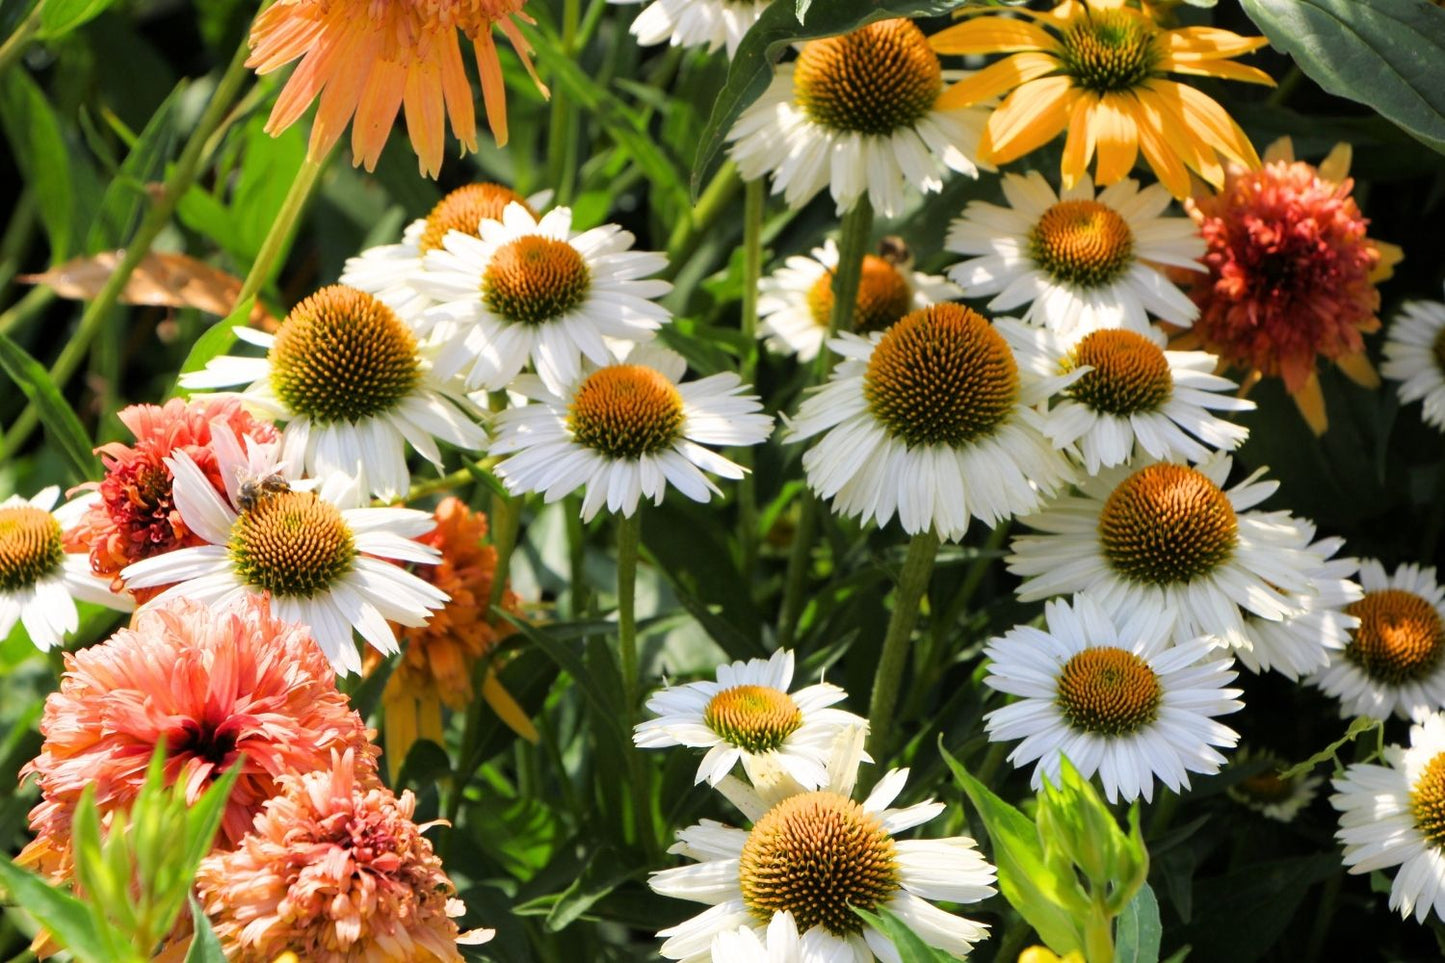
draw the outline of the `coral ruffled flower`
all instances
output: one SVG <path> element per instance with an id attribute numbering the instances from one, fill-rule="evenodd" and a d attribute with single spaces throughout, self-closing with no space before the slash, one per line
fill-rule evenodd
<path id="1" fill-rule="evenodd" d="M 532 22 L 521 12 L 526 0 L 280 0 L 257 17 L 250 34 L 251 56 L 246 64 L 263 76 L 299 59 L 300 64 L 284 88 L 270 116 L 266 130 L 275 135 L 297 121 L 314 99 L 320 101 L 310 140 L 310 157 L 320 159 L 333 147 L 350 121 L 354 162 L 373 170 L 399 111 L 404 109 L 410 137 L 424 173 L 434 177 L 439 172 L 444 152 L 444 116 L 449 118 L 454 135 L 469 152 L 477 150 L 474 98 L 462 59 L 458 31 L 474 43 L 488 120 L 499 146 L 507 142 L 507 121 L 502 67 L 491 32 L 494 25 L 507 37 L 543 93 L 547 93 L 530 63 L 530 49 L 516 22 Z"/>
<path id="2" fill-rule="evenodd" d="M 456 944 L 485 942 L 493 931 L 460 934 L 453 918 L 465 911 L 421 827 L 412 820 L 416 800 L 410 790 L 397 797 L 385 788 L 358 784 L 349 754 L 335 761 L 332 769 L 282 779 L 282 793 L 266 803 L 251 832 L 234 851 L 214 853 L 203 861 L 197 875 L 198 892 L 228 960 L 269 963 L 290 951 L 309 963 L 391 963 L 395 961 L 463 961 Z"/>
<path id="3" fill-rule="evenodd" d="M 98 484 L 99 496 L 78 523 L 64 534 L 66 551 L 89 553 L 91 567 L 96 575 L 110 578 L 112 590 L 118 593 L 127 589 L 119 573 L 131 563 L 182 548 L 206 544 L 185 523 L 173 500 L 173 475 L 164 460 L 181 450 L 188 454 L 219 493 L 227 490 L 212 445 L 211 432 L 221 425 L 233 433 L 237 442 L 272 443 L 280 436 L 272 425 L 251 416 L 235 398 L 207 398 L 189 402 L 173 398 L 163 406 L 142 404 L 123 408 L 118 417 L 135 436 L 134 444 L 114 442 L 96 449 L 105 467 L 105 478 Z M 137 601 L 144 602 L 161 592 L 161 587 L 133 591 Z"/>
<path id="4" fill-rule="evenodd" d="M 1266 46 L 1264 37 L 1246 37 L 1213 27 L 1160 28 L 1149 15 L 1126 6 L 1124 0 L 1069 0 L 1045 14 L 1012 8 L 1028 18 L 974 16 L 931 37 L 931 44 L 938 53 L 961 55 L 1011 54 L 944 91 L 938 108 L 966 106 L 1009 94 L 990 117 L 977 153 L 981 162 L 1004 165 L 1067 133 L 1061 169 L 1066 190 L 1080 180 L 1097 150 L 1096 183 L 1111 185 L 1128 175 L 1140 152 L 1175 198 L 1189 195 L 1191 170 L 1216 187 L 1225 181 L 1221 157 L 1255 168 L 1259 160 L 1246 135 L 1218 103 L 1192 87 L 1165 78 L 1167 74 L 1199 75 L 1274 85 L 1268 74 L 1230 59 Z"/>
<path id="5" fill-rule="evenodd" d="M 448 496 L 435 509 L 436 529 L 416 540 L 441 552 L 439 564 L 418 568 L 416 575 L 450 595 L 450 601 L 435 613 L 425 626 L 398 629 L 406 647 L 383 691 L 385 714 L 384 734 L 388 761 L 399 768 L 412 744 L 419 738 L 442 742 L 441 704 L 462 711 L 474 700 L 473 670 L 510 632 L 509 627 L 490 616 L 489 609 L 497 563 L 497 549 L 484 543 L 488 532 L 487 515 L 469 510 L 461 500 Z M 480 683 L 481 696 L 510 728 L 523 737 L 535 742 L 537 733 L 526 713 L 501 684 L 491 666 Z M 506 588 L 498 605 L 509 612 L 519 610 L 518 597 Z M 371 658 L 373 665 L 381 661 L 378 653 Z"/>
<path id="6" fill-rule="evenodd" d="M 167 745 L 167 783 L 183 783 L 192 802 L 244 753 L 241 773 L 232 791 L 215 845 L 229 849 L 247 833 L 262 803 L 278 791 L 278 777 L 330 767 L 333 749 L 353 753 L 363 779 L 374 781 L 376 750 L 360 717 L 336 688 L 330 662 L 304 629 L 272 618 L 263 600 L 250 599 L 219 610 L 186 600 L 139 613 L 132 628 L 119 631 L 109 641 L 66 656 L 60 690 L 47 699 L 40 727 L 45 740 L 38 756 L 24 767 L 21 776 L 34 775 L 43 799 L 30 812 L 30 826 L 36 837 L 17 860 L 54 879 L 69 875 L 71 819 L 84 788 L 91 786 L 102 814 L 130 807 L 143 782 L 147 766 L 159 742 Z"/>
<path id="7" fill-rule="evenodd" d="M 1223 190 L 1216 196 L 1200 196 L 1186 203 L 1209 248 L 1203 260 L 1209 273 L 1198 277 L 1191 292 L 1202 313 L 1187 338 L 1250 374 L 1246 387 L 1263 376 L 1280 377 L 1313 430 L 1321 434 L 1328 425 L 1316 367 L 1317 356 L 1335 362 L 1350 379 L 1373 389 L 1380 380 L 1365 355 L 1362 334 L 1380 329 L 1378 281 L 1388 278 L 1402 254 L 1399 248 L 1367 237 L 1368 222 L 1351 196 L 1353 181 L 1349 176 L 1350 146 L 1340 143 L 1318 167 L 1296 160 L 1288 137 L 1271 144 L 1260 170 L 1231 169 Z"/>

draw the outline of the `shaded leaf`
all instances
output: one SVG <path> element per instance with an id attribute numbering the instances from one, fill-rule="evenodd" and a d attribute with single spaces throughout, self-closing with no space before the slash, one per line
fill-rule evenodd
<path id="1" fill-rule="evenodd" d="M 902 963 L 953 963 L 957 958 L 951 954 L 928 945 L 900 918 L 893 912 L 881 906 L 877 915 L 854 906 L 853 911 L 870 925 L 885 935 L 893 942 Z"/>
<path id="2" fill-rule="evenodd" d="M 1203 960 L 1228 960 L 1232 963 L 1248 963 L 1261 957 L 1276 945 L 1310 887 L 1336 873 L 1344 872 L 1338 854 L 1333 852 L 1251 865 L 1224 876 L 1199 880 L 1195 882 L 1196 914 L 1192 924 L 1170 933 L 1172 943 L 1192 945 L 1196 958 Z"/>
<path id="3" fill-rule="evenodd" d="M 25 71 L 11 69 L 0 80 L 0 120 L 23 178 L 30 185 L 37 201 L 39 217 L 50 243 L 52 261 L 69 255 L 75 239 L 75 201 L 65 145 L 57 117 L 45 95 Z"/>
<path id="4" fill-rule="evenodd" d="M 1157 900 L 1147 882 L 1136 894 L 1117 919 L 1115 939 L 1116 948 L 1115 963 L 1158 963 L 1163 930 Z"/>
<path id="5" fill-rule="evenodd" d="M 46 369 L 22 348 L 7 336 L 0 334 L 0 365 L 35 407 L 49 437 L 69 464 L 77 482 L 101 476 L 101 466 L 92 451 L 92 442 L 75 413 L 67 403 L 51 379 Z"/>
<path id="6" fill-rule="evenodd" d="M 43 39 L 52 39 L 60 37 L 72 31 L 100 14 L 112 4 L 115 0 L 41 0 L 41 27 L 38 36 Z"/>
<path id="7" fill-rule="evenodd" d="M 184 963 L 225 963 L 225 957 L 220 943 L 208 919 L 197 900 L 193 896 L 189 898 L 193 931 L 193 936 Z"/>

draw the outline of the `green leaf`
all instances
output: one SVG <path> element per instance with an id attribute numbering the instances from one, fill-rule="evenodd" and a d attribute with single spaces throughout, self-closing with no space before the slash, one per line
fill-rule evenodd
<path id="1" fill-rule="evenodd" d="M 1146 883 L 1136 894 L 1117 919 L 1115 939 L 1116 948 L 1115 963 L 1158 963 L 1163 932 L 1158 903 L 1153 891 Z"/>
<path id="2" fill-rule="evenodd" d="M 956 963 L 956 956 L 928 945 L 896 914 L 884 907 L 879 907 L 879 912 L 875 914 L 853 906 L 854 913 L 891 940 L 898 952 L 901 963 Z"/>
<path id="3" fill-rule="evenodd" d="M 41 0 L 41 28 L 38 36 L 43 39 L 54 39 L 65 35 L 97 16 L 112 4 L 115 0 Z"/>
<path id="4" fill-rule="evenodd" d="M 507 619 L 513 626 L 557 664 L 560 669 L 572 676 L 581 689 L 593 711 L 594 719 L 605 727 L 619 744 L 630 743 L 630 734 L 624 732 L 615 709 L 616 695 L 603 690 L 597 683 L 595 675 L 587 670 L 580 653 L 558 636 L 555 629 L 565 629 L 565 626 L 554 626 L 537 627 L 500 609 L 493 611 Z M 608 632 L 616 632 L 615 623 L 602 623 Z"/>
<path id="5" fill-rule="evenodd" d="M 151 203 L 148 185 L 164 179 L 166 164 L 176 142 L 176 118 L 178 105 L 187 86 L 182 84 L 177 86 L 156 110 L 106 189 L 91 224 L 85 248 L 91 254 L 126 245 L 133 236 L 146 207 Z"/>
<path id="6" fill-rule="evenodd" d="M 79 419 L 67 403 L 43 366 L 6 335 L 0 334 L 0 366 L 19 387 L 36 409 L 50 439 L 69 464 L 76 482 L 99 477 L 102 469 L 92 450 L 92 443 Z"/>
<path id="7" fill-rule="evenodd" d="M 56 942 L 68 950 L 80 963 L 115 963 L 141 959 L 133 953 L 126 955 L 121 948 L 127 945 L 123 935 L 113 931 L 103 932 L 84 903 L 7 860 L 0 858 L 0 884 L 7 892 L 10 900 L 30 914 L 51 933 Z"/>
<path id="8" fill-rule="evenodd" d="M 1304 73 L 1330 93 L 1366 104 L 1435 150 L 1445 154 L 1445 86 L 1440 79 L 1440 65 L 1445 62 L 1445 10 L 1419 0 L 1372 0 L 1364 4 L 1353 0 L 1242 0 L 1244 9 L 1276 48 L 1290 55 Z"/>
<path id="9" fill-rule="evenodd" d="M 798 41 L 842 34 L 878 20 L 900 17 L 922 17 L 939 15 L 963 5 L 963 0 L 832 0 L 814 10 L 805 25 L 800 22 L 801 10 L 790 0 L 776 0 L 744 37 L 730 67 L 727 81 L 717 100 L 707 125 L 702 134 L 693 169 L 692 191 L 695 198 L 721 165 L 725 137 L 743 111 L 765 91 L 772 79 L 772 68 L 785 50 Z"/>
<path id="10" fill-rule="evenodd" d="M 1224 876 L 1195 881 L 1196 911 L 1192 924 L 1170 932 L 1171 943 L 1192 945 L 1197 960 L 1227 960 L 1231 963 L 1253 963 L 1277 946 L 1310 887 L 1344 870 L 1336 852 L 1251 864 Z M 1312 918 L 1314 907 L 1306 914 Z"/>
<path id="11" fill-rule="evenodd" d="M 1075 884 L 1059 879 L 1047 865 L 1034 823 L 1020 811 L 997 796 L 971 775 L 942 745 L 940 740 L 940 751 L 946 763 L 978 812 L 990 837 L 993 861 L 998 870 L 999 888 L 1007 900 L 1034 929 L 1053 952 L 1061 956 L 1083 948 L 1082 935 L 1067 907 L 1068 897 Z"/>
<path id="12" fill-rule="evenodd" d="M 39 217 L 50 243 L 52 264 L 61 262 L 71 253 L 75 237 L 75 196 L 67 158 L 68 154 L 56 114 L 42 91 L 24 70 L 11 69 L 0 80 L 0 120 L 25 183 L 29 184 L 37 201 Z"/>
<path id="13" fill-rule="evenodd" d="M 225 957 L 220 943 L 211 925 L 200 904 L 194 897 L 190 897 L 191 915 L 194 933 L 184 963 L 225 963 Z"/>
<path id="14" fill-rule="evenodd" d="M 178 373 L 182 375 L 203 369 L 209 361 L 225 353 L 235 341 L 234 331 L 237 326 L 245 324 L 254 308 L 255 298 L 251 297 L 236 305 L 229 316 L 213 325 L 198 338 L 187 355 Z"/>

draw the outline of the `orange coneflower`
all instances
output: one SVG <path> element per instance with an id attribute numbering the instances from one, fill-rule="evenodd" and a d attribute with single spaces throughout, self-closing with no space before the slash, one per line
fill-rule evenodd
<path id="1" fill-rule="evenodd" d="M 990 118 L 978 151 L 980 161 L 1004 164 L 1028 153 L 1067 131 L 1061 170 L 1064 186 L 1070 189 L 1084 173 L 1097 150 L 1096 181 L 1102 185 L 1115 183 L 1130 173 L 1139 151 L 1175 198 L 1190 194 L 1190 169 L 1215 186 L 1224 183 L 1223 157 L 1255 168 L 1259 161 L 1245 134 L 1217 102 L 1193 88 L 1165 78 L 1168 73 L 1210 76 L 1273 85 L 1268 74 L 1230 59 L 1263 47 L 1267 41 L 1212 27 L 1160 28 L 1153 18 L 1116 0 L 1067 0 L 1046 14 L 1018 10 L 1031 19 L 979 15 L 931 37 L 933 49 L 946 54 L 1011 54 L 943 92 L 938 107 L 961 107 L 1009 93 Z"/>
<path id="2" fill-rule="evenodd" d="M 1322 433 L 1328 425 L 1316 365 L 1319 356 L 1335 363 L 1349 378 L 1366 387 L 1377 387 L 1380 379 L 1365 354 L 1362 334 L 1378 331 L 1380 296 L 1375 284 L 1389 277 L 1403 254 L 1398 247 L 1367 237 L 1369 223 L 1352 197 L 1353 180 L 1348 177 L 1350 146 L 1339 144 L 1318 167 L 1295 160 L 1290 139 L 1282 138 L 1267 149 L 1263 168 L 1251 172 L 1232 168 L 1220 194 L 1192 199 L 1186 206 L 1199 224 L 1208 249 L 1203 260 L 1208 273 L 1197 276 L 1192 292 L 1201 314 L 1187 337 L 1248 374 L 1246 387 L 1263 376 L 1280 377 L 1314 432 Z"/>
<path id="3" fill-rule="evenodd" d="M 530 48 L 515 21 L 531 22 L 521 10 L 527 0 L 280 0 L 257 17 L 250 36 L 252 54 L 247 63 L 263 76 L 299 58 L 301 62 L 273 108 L 266 130 L 274 134 L 292 125 L 315 99 L 321 101 L 311 134 L 310 156 L 323 157 L 353 118 L 352 145 L 355 162 L 373 170 L 398 112 L 404 108 L 410 136 L 424 172 L 434 177 L 440 169 L 444 145 L 443 115 L 449 117 L 454 134 L 469 151 L 477 150 L 473 96 L 463 63 L 457 32 L 465 34 L 475 46 L 488 120 L 500 146 L 508 139 L 502 68 L 492 36 L 494 24 L 510 41 L 543 93 L 547 93 L 530 62 Z"/>

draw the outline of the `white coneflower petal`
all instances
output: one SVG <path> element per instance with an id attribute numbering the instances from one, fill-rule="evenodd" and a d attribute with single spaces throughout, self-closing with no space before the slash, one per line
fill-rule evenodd
<path id="1" fill-rule="evenodd" d="M 1278 621 L 1249 616 L 1247 620 L 1252 646 L 1235 650 L 1240 663 L 1254 672 L 1277 671 L 1294 681 L 1327 667 L 1332 653 L 1344 650 L 1360 620 L 1346 610 L 1363 596 L 1363 589 L 1353 579 L 1361 563 L 1355 558 L 1332 558 L 1343 546 L 1343 539 L 1327 538 L 1311 543 L 1309 550 L 1326 561 L 1309 572 L 1310 590 L 1294 596 L 1301 612 Z M 1297 523 L 1306 542 L 1313 538 L 1314 526 L 1302 518 Z"/>
<path id="2" fill-rule="evenodd" d="M 769 0 L 652 0 L 634 20 L 629 31 L 641 45 L 650 46 L 664 43 L 683 48 L 705 47 L 711 53 L 725 46 L 729 58 L 734 56 L 743 37 L 769 6 Z M 620 4 L 635 4 L 646 0 L 608 0 Z"/>
<path id="3" fill-rule="evenodd" d="M 1385 359 L 1380 371 L 1384 377 L 1400 382 L 1397 389 L 1401 401 L 1405 403 L 1421 400 L 1423 421 L 1445 431 L 1445 303 L 1416 301 L 1407 303 L 1388 329 L 1382 350 Z"/>
<path id="4" fill-rule="evenodd" d="M 1187 328 L 1199 314 L 1193 302 L 1161 272 L 1162 265 L 1196 269 L 1206 246 L 1190 218 L 1162 216 L 1171 199 L 1167 190 L 1158 184 L 1141 189 L 1136 181 L 1124 180 L 1096 193 L 1091 178 L 1085 174 L 1073 188 L 1057 193 L 1039 173 L 1006 174 L 1000 182 L 1010 207 L 973 200 L 951 227 L 945 245 L 948 250 L 971 257 L 949 270 L 949 276 L 973 295 L 995 295 L 988 307 L 1004 312 L 1028 304 L 1023 318 L 1073 339 L 1094 330 L 1123 327 L 1145 334 L 1149 329 L 1148 315 Z"/>
<path id="5" fill-rule="evenodd" d="M 1317 775 L 1301 774 L 1285 777 L 1280 774 L 1285 762 L 1273 753 L 1259 751 L 1248 745 L 1241 745 L 1234 756 L 1230 766 L 1237 767 L 1256 762 L 1266 762 L 1266 768 L 1229 786 L 1227 792 L 1231 799 L 1271 820 L 1288 823 L 1313 801 L 1319 788 L 1323 783 L 1323 778 Z"/>
<path id="6" fill-rule="evenodd" d="M 889 217 L 902 211 L 905 186 L 924 192 L 941 191 L 947 169 L 976 177 L 974 157 L 987 115 L 977 108 L 940 109 L 936 104 L 944 86 L 939 60 L 919 28 L 908 20 L 883 20 L 839 37 L 805 43 L 796 62 L 779 67 L 770 88 L 739 118 L 727 138 L 734 143 L 730 152 L 745 180 L 771 175 L 774 194 L 783 194 L 788 204 L 797 209 L 828 187 L 840 213 L 853 208 L 866 192 L 875 210 Z"/>

